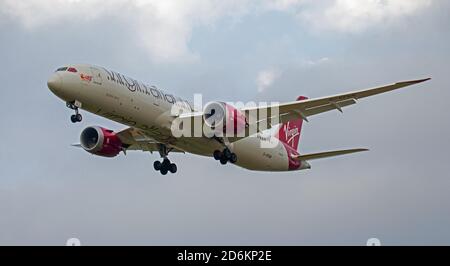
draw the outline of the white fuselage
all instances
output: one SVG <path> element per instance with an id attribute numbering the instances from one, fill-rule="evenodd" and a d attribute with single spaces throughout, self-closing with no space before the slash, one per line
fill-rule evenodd
<path id="1" fill-rule="evenodd" d="M 191 104 L 180 98 L 156 88 L 104 68 L 90 65 L 72 65 L 77 69 L 77 73 L 66 72 L 56 72 L 51 79 L 57 79 L 60 85 L 52 88 L 52 92 L 66 102 L 76 101 L 81 104 L 80 108 L 128 126 L 143 130 L 152 138 L 159 142 L 166 144 L 183 151 L 204 156 L 212 156 L 214 151 L 223 148 L 223 144 L 212 138 L 200 137 L 183 137 L 177 138 L 173 137 L 170 127 L 174 117 L 171 113 L 172 105 L 177 102 L 192 106 Z M 230 147 L 239 159 L 236 164 L 247 169 L 266 171 L 289 171 L 289 153 L 284 145 L 270 134 L 258 134 L 233 142 Z M 260 142 L 269 142 L 273 144 L 271 148 L 263 148 Z M 297 170 L 307 168 L 306 164 Z"/>

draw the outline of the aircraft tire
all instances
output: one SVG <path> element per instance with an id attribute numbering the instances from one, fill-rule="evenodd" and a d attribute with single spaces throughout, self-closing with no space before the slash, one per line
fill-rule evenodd
<path id="1" fill-rule="evenodd" d="M 176 173 L 177 172 L 177 168 L 176 164 L 172 163 L 171 162 L 169 169 L 170 172 L 172 173 Z"/>
<path id="2" fill-rule="evenodd" d="M 223 156 L 220 160 L 220 162 L 223 166 L 224 165 L 228 162 L 228 159 L 224 157 Z"/>
<path id="3" fill-rule="evenodd" d="M 213 154 L 214 159 L 216 160 L 220 160 L 220 159 L 222 156 L 222 152 L 218 150 L 215 150 Z"/>
<path id="4" fill-rule="evenodd" d="M 162 163 L 159 161 L 155 161 L 153 165 L 155 170 L 158 171 L 162 170 L 161 169 Z"/>
<path id="5" fill-rule="evenodd" d="M 231 153 L 231 155 L 229 161 L 234 164 L 235 163 L 237 162 L 237 155 L 235 153 Z"/>
<path id="6" fill-rule="evenodd" d="M 228 161 L 231 157 L 231 153 L 232 154 L 230 150 L 227 148 L 223 151 L 223 155 Z"/>

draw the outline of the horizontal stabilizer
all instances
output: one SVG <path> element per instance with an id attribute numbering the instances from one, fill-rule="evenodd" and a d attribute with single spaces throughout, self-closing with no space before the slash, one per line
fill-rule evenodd
<path id="1" fill-rule="evenodd" d="M 313 154 L 297 155 L 294 157 L 293 158 L 293 159 L 301 161 L 306 161 L 311 160 L 324 158 L 342 155 L 359 152 L 366 151 L 368 151 L 368 149 L 347 149 L 349 150 L 344 150 L 332 151 L 317 153 Z"/>

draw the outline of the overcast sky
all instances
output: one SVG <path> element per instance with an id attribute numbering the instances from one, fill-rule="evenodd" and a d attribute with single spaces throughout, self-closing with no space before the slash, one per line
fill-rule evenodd
<path id="1" fill-rule="evenodd" d="M 2 121 L 0 159 L 0 244 L 64 245 L 68 238 L 77 237 L 85 245 L 259 244 L 288 245 L 365 244 L 368 238 L 376 237 L 387 245 L 450 244 L 450 113 L 448 109 L 450 94 L 450 2 L 445 0 L 357 0 L 197 1 L 1 0 L 0 5 L 0 78 L 1 82 L 0 115 Z M 179 168 L 177 175 L 163 176 L 153 170 L 153 162 L 159 156 L 136 151 L 113 159 L 97 157 L 69 146 L 78 141 L 81 130 L 90 125 L 99 125 L 120 131 L 124 126 L 84 112 L 84 122 L 73 125 L 69 120 L 71 110 L 47 89 L 46 80 L 56 68 L 69 63 L 89 63 L 107 67 L 192 100 L 193 93 L 202 93 L 207 100 L 243 101 L 290 101 L 301 95 L 317 97 L 411 79 L 432 77 L 432 81 L 364 100 L 340 112 L 331 112 L 311 118 L 302 131 L 300 151 L 305 153 L 366 146 L 370 152 L 311 162 L 312 170 L 283 173 L 252 172 L 232 165 L 222 166 L 215 160 L 192 155 L 170 155 Z"/>

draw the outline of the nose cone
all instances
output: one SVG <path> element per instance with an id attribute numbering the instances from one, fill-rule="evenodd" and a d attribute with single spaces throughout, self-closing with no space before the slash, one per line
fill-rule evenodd
<path id="1" fill-rule="evenodd" d="M 54 93 L 58 92 L 61 88 L 62 84 L 62 80 L 59 74 L 57 73 L 56 73 L 52 75 L 47 82 L 48 88 Z"/>

